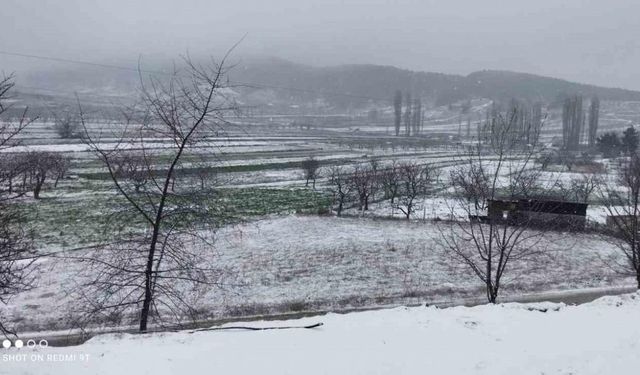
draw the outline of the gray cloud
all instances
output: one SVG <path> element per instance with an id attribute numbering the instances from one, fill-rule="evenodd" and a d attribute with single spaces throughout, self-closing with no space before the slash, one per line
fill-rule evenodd
<path id="1" fill-rule="evenodd" d="M 187 50 L 197 54 L 218 53 L 246 34 L 246 38 L 237 51 L 239 55 L 256 54 L 277 56 L 308 64 L 329 65 L 348 63 L 388 64 L 412 69 L 464 74 L 481 69 L 506 69 L 547 75 L 594 84 L 640 89 L 640 40 L 639 3 L 627 0 L 594 1 L 586 0 L 539 0 L 535 1 L 463 0 L 369 0 L 365 1 L 347 0 L 251 0 L 247 1 L 163 0 L 113 0 L 105 1 L 69 0 L 3 0 L 0 13 L 0 50 L 4 50 L 98 61 L 105 59 L 135 63 L 139 55 L 172 57 Z M 0 56 L 0 70 L 19 70 L 35 64 L 16 58 Z"/>

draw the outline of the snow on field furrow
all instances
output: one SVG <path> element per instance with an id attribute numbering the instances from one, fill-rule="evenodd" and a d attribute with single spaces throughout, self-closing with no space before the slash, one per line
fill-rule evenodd
<path id="1" fill-rule="evenodd" d="M 311 144 L 303 144 L 296 141 L 271 143 L 273 142 L 259 142 L 252 141 L 248 142 L 203 142 L 196 145 L 191 152 L 203 152 L 210 151 L 230 153 L 237 152 L 256 152 L 275 151 L 304 150 L 314 146 Z M 81 143 L 70 143 L 68 144 L 23 145 L 5 149 L 1 152 L 9 152 L 16 153 L 36 151 L 55 152 L 92 152 L 91 146 Z M 102 149 L 109 150 L 117 149 L 124 150 L 143 150 L 141 144 L 137 142 L 129 143 L 122 143 L 114 142 L 108 143 L 105 142 L 96 144 Z M 150 142 L 144 142 L 144 150 L 160 150 L 173 148 L 176 146 L 168 142 L 164 143 L 156 141 Z M 291 146 L 299 146 L 294 148 Z"/>
<path id="2" fill-rule="evenodd" d="M 221 187 L 232 187 L 236 188 L 255 187 L 298 186 L 305 183 L 303 171 L 299 168 L 289 168 L 287 169 L 279 169 L 251 172 L 239 172 L 223 173 L 218 176 L 221 178 Z M 442 168 L 446 176 L 452 163 L 450 156 L 434 157 L 429 156 L 425 157 L 420 155 L 404 156 L 394 155 L 390 157 L 380 157 L 376 158 L 381 167 L 389 167 L 392 162 L 409 162 L 428 163 L 437 168 Z M 353 169 L 358 160 L 353 158 L 330 160 L 339 163 L 346 163 L 345 168 L 345 173 Z M 319 178 L 316 182 L 317 188 L 328 187 L 327 178 Z M 225 180 L 233 181 L 233 183 L 225 182 Z M 366 163 L 366 159 L 359 161 Z"/>
<path id="3" fill-rule="evenodd" d="M 220 160 L 206 160 L 198 163 L 184 162 L 180 165 L 185 168 L 194 167 L 202 167 L 205 165 L 211 167 L 232 167 L 255 166 L 274 164 L 286 164 L 299 163 L 308 158 L 308 156 L 301 156 L 293 157 L 285 155 L 278 156 L 276 151 L 273 156 L 265 157 L 259 157 L 251 159 L 247 158 L 242 159 Z M 395 154 L 389 153 L 387 157 L 380 154 L 376 155 L 376 160 L 386 163 L 393 161 L 402 162 L 406 162 L 439 163 L 450 164 L 453 156 L 437 156 L 433 157 L 428 154 L 424 156 L 419 152 L 410 152 L 408 156 L 401 154 Z M 371 159 L 363 152 L 350 152 L 342 150 L 339 152 L 328 152 L 321 154 L 316 154 L 313 158 L 326 163 L 331 162 L 352 164 L 359 163 L 368 163 Z M 88 167 L 75 165 L 74 170 L 78 173 L 100 173 L 106 171 L 101 167 Z M 283 166 L 277 166 L 272 170 L 280 170 Z"/>
<path id="4" fill-rule="evenodd" d="M 640 365 L 639 346 L 640 328 L 636 323 L 640 308 L 640 295 L 636 293 L 613 297 L 607 297 L 580 306 L 566 306 L 562 304 L 510 304 L 447 308 L 405 307 L 383 310 L 319 316 L 286 321 L 229 323 L 223 327 L 301 327 L 322 322 L 322 327 L 311 329 L 284 329 L 260 331 L 226 330 L 137 335 L 113 334 L 99 336 L 80 346 L 72 347 L 4 350 L 0 374 L 54 374 L 77 375 L 89 373 L 99 375 L 131 373 L 160 375 L 213 373 L 230 374 L 410 374 L 505 374 L 569 374 L 592 375 L 608 374 L 635 375 Z"/>

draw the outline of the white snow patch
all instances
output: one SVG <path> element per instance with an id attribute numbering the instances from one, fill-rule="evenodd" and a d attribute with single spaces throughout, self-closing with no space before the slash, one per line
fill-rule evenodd
<path id="1" fill-rule="evenodd" d="M 5 349 L 0 357 L 0 373 L 15 374 L 260 374 L 569 374 L 636 374 L 640 364 L 640 326 L 636 324 L 640 311 L 640 293 L 614 297 L 608 297 L 581 306 L 566 306 L 562 304 L 510 304 L 442 309 L 419 307 L 320 316 L 282 322 L 237 323 L 246 326 L 297 326 L 321 322 L 323 327 L 312 329 L 293 329 L 258 331 L 227 330 L 190 333 L 186 332 L 143 335 L 107 335 L 97 337 L 78 347 L 35 349 Z M 26 362 L 11 360 L 9 355 L 26 354 Z M 31 354 L 41 354 L 45 361 L 31 361 Z M 54 357 L 70 359 L 64 362 L 53 362 L 45 359 Z"/>

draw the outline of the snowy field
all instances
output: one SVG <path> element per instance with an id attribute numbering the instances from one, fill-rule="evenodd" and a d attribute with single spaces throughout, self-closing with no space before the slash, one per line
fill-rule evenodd
<path id="1" fill-rule="evenodd" d="M 228 329 L 224 330 L 137 335 L 111 335 L 99 336 L 80 346 L 56 348 L 18 349 L 0 349 L 0 374 L 23 375 L 63 374 L 68 375 L 91 374 L 308 374 L 492 374 L 571 374 L 578 375 L 599 374 L 636 375 L 640 366 L 640 326 L 637 322 L 640 311 L 640 293 L 614 297 L 605 297 L 588 304 L 573 306 L 549 303 L 489 305 L 440 309 L 429 307 L 400 308 L 345 314 L 333 314 L 288 321 L 231 323 L 223 327 L 291 327 L 323 323 L 319 328 L 305 329 L 296 328 L 256 331 Z"/>
<path id="2" fill-rule="evenodd" d="M 196 302 L 203 319 L 218 319 L 226 317 L 265 315 L 296 311 L 338 310 L 355 307 L 440 301 L 484 296 L 482 285 L 467 269 L 454 266 L 437 245 L 441 230 L 449 230 L 448 224 L 428 222 L 407 222 L 403 220 L 383 220 L 289 215 L 226 227 L 219 232 L 214 250 L 203 250 L 203 262 L 209 262 L 223 273 L 224 289 L 212 288 Z M 504 281 L 504 295 L 519 295 L 533 292 L 594 287 L 634 286 L 633 279 L 620 275 L 604 265 L 603 259 L 619 256 L 618 250 L 598 236 L 575 233 L 551 232 L 537 246 L 546 250 L 546 255 L 533 262 L 514 262 Z M 82 266 L 66 260 L 50 259 L 42 263 L 39 288 L 18 295 L 2 313 L 21 331 L 62 330 L 70 328 L 77 302 L 71 296 L 75 285 L 83 280 L 75 275 Z M 119 324 L 130 324 L 137 317 L 134 312 Z"/>
<path id="3" fill-rule="evenodd" d="M 230 317 L 264 315 L 295 311 L 340 310 L 349 308 L 449 300 L 483 295 L 482 285 L 466 270 L 451 266 L 436 244 L 445 223 L 437 224 L 428 219 L 451 219 L 451 187 L 447 188 L 449 172 L 461 161 L 458 147 L 452 142 L 430 143 L 403 138 L 382 137 L 364 126 L 358 134 L 336 134 L 337 126 L 309 131 L 284 127 L 270 134 L 258 132 L 211 138 L 184 160 L 183 167 L 196 169 L 205 166 L 216 168 L 215 185 L 233 198 L 230 209 L 244 224 L 225 223 L 219 233 L 214 250 L 203 251 L 203 259 L 210 261 L 224 274 L 225 288 L 208 290 L 196 307 L 204 320 Z M 43 252 L 66 250 L 105 240 L 107 216 L 117 201 L 104 169 L 79 139 L 63 140 L 56 136 L 51 123 L 37 123 L 24 134 L 24 144 L 10 152 L 50 151 L 71 157 L 70 175 L 55 190 L 46 186 L 39 201 L 25 196 L 20 202 L 32 217 L 38 248 Z M 348 218 L 301 216 L 293 213 L 315 214 L 328 211 L 327 170 L 322 168 L 316 191 L 306 187 L 300 163 L 311 155 L 324 164 L 340 164 L 350 171 L 354 165 L 377 160 L 382 168 L 393 161 L 426 163 L 440 170 L 440 185 L 426 198 L 417 199 L 418 207 L 410 222 L 403 221 L 399 210 L 393 210 L 388 201 L 374 201 L 363 219 L 357 209 L 345 209 Z M 536 265 L 516 264 L 521 269 L 502 291 L 507 295 L 577 288 L 634 285 L 633 281 L 606 267 L 603 259 L 620 256 L 614 247 L 600 236 L 554 232 L 548 235 L 544 245 L 550 255 Z M 72 297 L 74 287 L 83 281 L 75 276 L 81 265 L 48 257 L 39 261 L 39 286 L 16 297 L 0 310 L 19 331 L 66 330 L 71 326 L 76 301 Z M 441 108 L 430 114 L 431 129 L 457 133 L 461 119 L 456 112 Z M 550 185 L 556 180 L 567 182 L 583 175 L 561 170 L 544 174 L 544 182 Z M 606 213 L 601 207 L 590 205 L 588 216 L 591 221 L 603 223 Z M 168 144 L 164 138 L 148 139 L 154 150 L 161 154 Z M 476 102 L 472 112 L 480 115 L 486 108 L 487 102 Z M 100 138 L 105 146 L 114 145 L 117 138 Z M 118 324 L 127 325 L 136 317 L 133 313 Z M 91 131 L 98 135 L 101 124 L 91 124 Z M 465 213 L 457 211 L 452 217 L 466 219 Z M 311 205 L 315 212 L 306 204 L 311 201 L 324 203 Z"/>

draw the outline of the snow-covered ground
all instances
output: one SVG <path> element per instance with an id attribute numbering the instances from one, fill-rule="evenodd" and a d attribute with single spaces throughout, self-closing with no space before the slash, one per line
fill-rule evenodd
<path id="1" fill-rule="evenodd" d="M 466 269 L 453 265 L 437 244 L 441 230 L 448 231 L 448 224 L 428 222 L 306 216 L 276 217 L 224 228 L 218 234 L 214 251 L 203 249 L 203 259 L 222 271 L 229 284 L 222 290 L 213 287 L 199 300 L 197 308 L 206 313 L 203 318 L 218 318 L 243 315 L 257 315 L 296 311 L 329 309 L 334 310 L 352 307 L 432 301 L 449 301 L 453 299 L 483 296 L 482 284 Z M 536 245 L 547 250 L 547 255 L 534 262 L 513 262 L 504 282 L 503 295 L 515 295 L 534 292 L 592 287 L 633 286 L 635 281 L 606 266 L 603 260 L 621 255 L 615 247 L 594 234 L 551 232 Z M 52 259 L 42 264 L 39 286 L 12 299 L 9 305 L 0 309 L 9 322 L 15 324 L 20 332 L 69 328 L 69 315 L 78 303 L 67 295 L 79 280 L 73 274 L 84 265 Z"/>
<path id="2" fill-rule="evenodd" d="M 80 346 L 56 348 L 20 348 L 0 349 L 0 374 L 66 374 L 154 374 L 307 374 L 559 374 L 637 374 L 640 367 L 640 326 L 636 323 L 640 312 L 640 293 L 605 298 L 576 307 L 549 303 L 489 305 L 440 309 L 432 307 L 417 307 L 320 316 L 288 321 L 236 323 L 225 326 L 278 327 L 323 323 L 321 327 L 310 329 L 295 328 L 258 331 L 238 330 L 225 330 L 137 335 L 124 334 L 99 336 Z"/>

